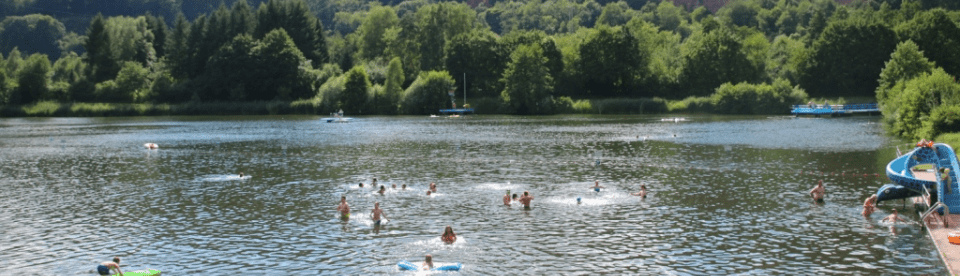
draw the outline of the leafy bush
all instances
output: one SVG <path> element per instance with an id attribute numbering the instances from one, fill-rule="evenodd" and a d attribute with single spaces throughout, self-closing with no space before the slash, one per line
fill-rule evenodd
<path id="1" fill-rule="evenodd" d="M 668 112 L 685 113 L 708 113 L 713 111 L 713 104 L 711 98 L 707 97 L 688 97 L 683 100 L 669 103 L 667 106 Z"/>
<path id="2" fill-rule="evenodd" d="M 447 71 L 429 71 L 421 74 L 408 88 L 404 93 L 401 105 L 401 110 L 403 114 L 420 115 L 434 114 L 441 109 L 450 107 L 449 99 L 447 95 L 448 90 L 456 84 Z"/>
<path id="3" fill-rule="evenodd" d="M 791 87 L 788 81 L 782 79 L 778 79 L 772 84 L 756 84 L 742 83 L 734 85 L 729 83 L 722 84 L 711 97 L 711 101 L 715 112 L 731 114 L 785 114 L 789 113 L 791 105 L 802 102 L 806 97 L 806 93 L 798 88 Z"/>
<path id="4" fill-rule="evenodd" d="M 947 106 L 939 106 L 933 110 L 923 124 L 924 127 L 920 136 L 928 138 L 937 136 L 944 133 L 953 133 L 960 132 L 960 105 L 951 105 Z"/>

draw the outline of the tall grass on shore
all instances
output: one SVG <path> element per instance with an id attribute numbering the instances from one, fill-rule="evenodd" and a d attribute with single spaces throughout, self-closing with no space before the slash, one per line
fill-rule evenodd
<path id="1" fill-rule="evenodd" d="M 44 101 L 33 104 L 20 106 L 6 106 L 0 107 L 0 116 L 7 117 L 97 117 L 120 116 L 156 116 L 179 115 L 268 115 L 291 114 L 327 114 L 319 109 L 319 101 L 311 99 L 290 102 L 280 101 L 230 102 L 193 102 L 178 104 L 129 104 L 107 103 L 59 103 L 51 101 Z"/>

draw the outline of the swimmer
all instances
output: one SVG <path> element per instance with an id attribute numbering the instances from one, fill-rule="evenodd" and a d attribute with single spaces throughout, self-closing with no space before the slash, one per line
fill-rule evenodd
<path id="1" fill-rule="evenodd" d="M 391 183 L 392 187 L 392 189 L 396 189 L 397 186 L 395 185 L 397 184 Z"/>
<path id="2" fill-rule="evenodd" d="M 350 211 L 349 205 L 347 204 L 345 196 L 341 196 L 341 201 L 337 208 L 337 209 L 341 214 L 341 218 L 344 219 L 349 219 Z"/>
<path id="3" fill-rule="evenodd" d="M 361 181 L 359 184 L 360 189 L 361 188 L 365 187 L 364 186 L 364 185 Z"/>
<path id="4" fill-rule="evenodd" d="M 821 180 L 820 180 L 817 186 L 810 190 L 809 194 L 810 194 L 815 202 L 822 202 L 825 194 L 825 189 L 823 185 L 823 181 Z"/>
<path id="5" fill-rule="evenodd" d="M 635 193 L 631 193 L 631 195 L 636 196 L 645 197 L 647 193 L 645 186 L 645 185 L 642 184 L 640 188 L 641 189 L 640 192 Z"/>
<path id="6" fill-rule="evenodd" d="M 111 275 L 111 270 L 114 270 L 121 276 L 124 274 L 120 271 L 120 269 L 119 265 L 120 259 L 119 257 L 114 257 L 112 262 L 102 262 L 97 268 L 99 275 Z"/>
<path id="7" fill-rule="evenodd" d="M 430 191 L 435 192 L 436 192 L 436 184 L 432 182 L 431 184 L 430 182 Z"/>
<path id="8" fill-rule="evenodd" d="M 402 190 L 405 190 L 406 188 L 406 184 L 402 184 Z"/>
<path id="9" fill-rule="evenodd" d="M 426 193 L 427 196 L 430 196 L 431 195 L 431 191 L 429 190 L 427 190 Z"/>
<path id="10" fill-rule="evenodd" d="M 515 192 L 512 196 L 512 201 L 518 201 L 519 199 L 518 200 L 518 196 Z"/>
<path id="11" fill-rule="evenodd" d="M 510 193 L 509 189 L 508 191 L 507 189 L 505 196 L 504 194 L 503 201 L 504 205 L 508 205 L 509 206 L 511 202 Z"/>
<path id="12" fill-rule="evenodd" d="M 519 200 L 526 210 L 530 208 L 531 201 L 535 198 L 529 194 L 528 190 L 523 193 L 523 195 Z"/>
<path id="13" fill-rule="evenodd" d="M 371 182 L 372 187 L 376 187 L 377 183 L 377 179 L 375 178 L 373 178 L 372 183 Z"/>
<path id="14" fill-rule="evenodd" d="M 381 223 L 381 218 L 379 217 L 383 216 L 383 219 L 387 219 L 387 217 L 383 211 L 379 206 L 380 206 L 379 202 L 375 202 L 375 208 L 372 210 L 371 215 L 373 221 L 374 221 L 375 225 L 379 226 Z"/>
<path id="15" fill-rule="evenodd" d="M 244 177 L 244 173 L 242 172 L 239 173 L 239 178 L 243 179 L 242 178 Z"/>
<path id="16" fill-rule="evenodd" d="M 424 263 L 420 266 L 424 269 L 422 270 L 429 270 L 433 268 L 434 266 L 432 260 L 432 255 L 428 254 L 425 256 L 425 260 Z"/>
<path id="17" fill-rule="evenodd" d="M 443 235 L 442 233 L 441 240 L 447 244 L 451 244 L 455 242 L 457 238 L 455 233 L 453 232 L 452 227 L 448 225 L 445 229 Z"/>
<path id="18" fill-rule="evenodd" d="M 862 215 L 865 217 L 869 217 L 876 209 L 876 205 L 877 195 L 875 194 L 869 197 L 864 201 Z"/>
<path id="19" fill-rule="evenodd" d="M 599 180 L 597 180 L 596 179 L 595 184 L 596 185 L 589 187 L 592 188 L 597 192 L 599 192 L 601 188 L 606 188 L 604 187 L 599 185 Z"/>
<path id="20" fill-rule="evenodd" d="M 898 211 L 895 209 L 893 209 L 892 214 L 888 215 L 888 216 L 881 220 L 881 222 L 890 222 L 895 223 L 898 221 L 902 222 L 906 222 L 906 221 L 898 216 Z"/>
<path id="21" fill-rule="evenodd" d="M 385 187 L 386 186 L 382 185 L 381 184 L 380 189 L 378 192 L 379 193 L 382 195 L 385 193 Z"/>

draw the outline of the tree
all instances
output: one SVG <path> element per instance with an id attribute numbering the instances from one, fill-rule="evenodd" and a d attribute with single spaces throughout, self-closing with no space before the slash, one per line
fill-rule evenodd
<path id="1" fill-rule="evenodd" d="M 17 82 L 18 86 L 16 94 L 12 99 L 19 99 L 19 103 L 27 104 L 48 98 L 49 86 L 50 81 L 51 63 L 45 54 L 33 54 L 26 59 L 22 68 L 18 71 Z"/>
<path id="2" fill-rule="evenodd" d="M 440 109 L 449 107 L 449 99 L 446 93 L 453 87 L 455 83 L 452 77 L 446 71 L 429 71 L 427 72 L 422 72 L 418 78 L 406 89 L 402 98 L 401 109 L 403 114 L 418 115 L 434 114 Z"/>
<path id="3" fill-rule="evenodd" d="M 502 75 L 506 63 L 504 50 L 510 46 L 500 44 L 495 34 L 485 30 L 475 30 L 456 36 L 448 42 L 445 51 L 447 55 L 445 68 L 454 76 L 462 76 L 466 75 L 469 80 L 467 84 L 470 95 L 477 97 L 498 97 L 501 90 L 499 81 Z M 456 87 L 463 87 L 463 83 L 458 83 Z M 520 33 L 519 31 L 511 34 Z"/>
<path id="4" fill-rule="evenodd" d="M 579 51 L 580 57 L 579 70 L 585 74 L 585 87 L 592 95 L 604 97 L 629 96 L 640 79 L 647 76 L 647 58 L 641 55 L 637 41 L 630 32 L 620 27 L 609 27 L 602 25 L 593 31 L 580 46 Z"/>
<path id="5" fill-rule="evenodd" d="M 261 95 L 276 87 L 261 87 L 263 76 L 259 75 L 270 70 L 261 66 L 270 66 L 258 58 L 254 50 L 261 44 L 249 35 L 241 35 L 235 37 L 229 42 L 221 47 L 210 59 L 205 69 L 203 80 L 206 88 L 200 96 L 205 100 L 245 100 L 249 98 L 264 99 L 271 99 L 272 95 Z"/>
<path id="6" fill-rule="evenodd" d="M 106 29 L 106 23 L 101 14 L 97 14 L 93 19 L 87 31 L 87 42 L 83 45 L 87 53 L 85 61 L 89 64 L 90 71 L 89 75 L 93 82 L 99 82 L 111 79 L 115 76 L 119 68 L 113 58 L 111 46 L 112 42 L 109 34 Z"/>
<path id="7" fill-rule="evenodd" d="M 259 74 L 263 94 L 252 99 L 258 100 L 285 99 L 301 99 L 313 97 L 315 93 L 311 86 L 312 82 L 306 70 L 311 68 L 307 59 L 300 51 L 290 36 L 282 28 L 267 33 L 261 41 L 261 45 L 254 49 L 262 68 Z"/>
<path id="8" fill-rule="evenodd" d="M 772 79 L 784 78 L 792 83 L 798 82 L 798 71 L 797 64 L 800 57 L 806 49 L 803 42 L 784 35 L 778 35 L 770 46 L 769 52 L 767 56 L 765 68 L 767 78 Z"/>
<path id="9" fill-rule="evenodd" d="M 511 55 L 511 60 L 508 65 L 502 80 L 506 86 L 500 97 L 510 106 L 515 113 L 524 114 L 545 114 L 553 112 L 551 95 L 553 79 L 547 66 L 547 59 L 544 55 L 542 48 L 536 44 L 519 46 Z"/>
<path id="10" fill-rule="evenodd" d="M 720 29 L 705 34 L 699 39 L 690 38 L 684 46 L 686 50 L 683 59 L 683 67 L 680 77 L 680 83 L 684 92 L 678 97 L 693 96 L 705 96 L 710 94 L 723 83 L 755 82 L 759 80 L 762 70 L 756 67 L 743 50 L 743 46 L 736 36 L 725 29 Z"/>
<path id="11" fill-rule="evenodd" d="M 925 73 L 930 73 L 935 67 L 934 62 L 929 61 L 914 42 L 908 40 L 898 44 L 896 49 L 890 56 L 890 60 L 886 62 L 884 67 L 880 74 L 879 85 L 876 89 L 876 97 L 882 109 L 891 100 L 895 100 L 899 95 L 890 95 L 890 90 L 899 82 L 906 81 L 917 77 Z M 888 115 L 893 115 L 886 112 L 884 113 Z"/>
<path id="12" fill-rule="evenodd" d="M 887 59 L 896 46 L 896 33 L 879 23 L 859 20 L 833 21 L 824 31 L 819 38 L 812 46 L 808 55 L 801 59 L 799 66 L 801 74 L 798 82 L 811 96 L 824 97 L 874 96 L 875 89 L 878 85 L 877 78 Z"/>
<path id="13" fill-rule="evenodd" d="M 383 114 L 397 114 L 399 104 L 399 100 L 403 93 L 402 84 L 404 83 L 405 77 L 400 59 L 395 57 L 390 62 L 388 66 L 388 71 L 386 80 L 384 84 L 384 94 L 383 99 L 377 109 L 379 111 Z"/>
<path id="14" fill-rule="evenodd" d="M 257 26 L 254 31 L 254 38 L 261 38 L 271 31 L 278 29 L 284 29 L 305 58 L 317 65 L 325 63 L 329 60 L 322 22 L 310 11 L 304 0 L 271 0 L 265 4 L 261 5 L 257 12 Z"/>
<path id="15" fill-rule="evenodd" d="M 960 86 L 952 79 L 954 78 L 939 68 L 930 73 L 925 73 L 920 76 L 899 84 L 893 88 L 900 96 L 896 103 L 898 107 L 892 118 L 885 118 L 884 122 L 888 129 L 898 136 L 910 139 L 919 139 L 927 117 L 932 113 L 930 112 L 942 105 L 955 106 L 960 103 Z"/>
<path id="16" fill-rule="evenodd" d="M 153 50 L 157 58 L 164 57 L 166 53 L 165 49 L 166 41 L 169 32 L 166 24 L 164 21 L 163 17 L 155 17 L 148 11 L 145 16 L 145 20 L 147 24 L 147 28 L 153 36 L 153 44 L 152 42 Z"/>
<path id="17" fill-rule="evenodd" d="M 361 65 L 353 68 L 345 74 L 346 79 L 343 93 L 341 98 L 343 106 L 362 114 L 367 102 L 367 98 L 368 90 L 371 86 L 365 70 Z M 376 101 L 372 105 L 377 106 Z"/>
<path id="18" fill-rule="evenodd" d="M 190 36 L 190 24 L 182 13 L 178 14 L 173 28 L 166 43 L 165 52 L 171 71 L 172 77 L 180 79 L 185 78 L 189 76 L 191 60 L 191 52 L 188 46 L 188 39 Z"/>
<path id="19" fill-rule="evenodd" d="M 955 50 L 960 48 L 960 29 L 950 17 L 946 11 L 942 9 L 936 9 L 920 13 L 911 20 L 896 27 L 896 32 L 899 36 L 901 40 L 910 40 L 914 42 L 924 54 L 928 58 L 942 68 L 948 73 L 954 75 L 960 74 L 960 54 Z"/>
<path id="20" fill-rule="evenodd" d="M 624 2 L 623 1 L 612 3 L 605 5 L 597 21 L 597 25 L 618 26 L 622 25 L 626 23 L 630 20 L 631 16 L 629 12 L 631 10 L 628 5 Z"/>
<path id="21" fill-rule="evenodd" d="M 373 59 L 377 57 L 382 56 L 387 45 L 384 39 L 384 33 L 390 28 L 399 25 L 399 19 L 394 10 L 390 7 L 379 6 L 373 8 L 368 12 L 366 17 L 358 30 L 360 37 L 361 44 L 360 49 L 360 56 L 366 59 Z"/>
<path id="22" fill-rule="evenodd" d="M 27 53 L 40 53 L 48 55 L 54 59 L 58 59 L 61 54 L 58 41 L 66 35 L 66 28 L 61 22 L 51 16 L 38 14 L 32 14 L 23 16 L 7 16 L 0 24 L 0 52 L 8 52 L 15 48 L 31 51 Z"/>

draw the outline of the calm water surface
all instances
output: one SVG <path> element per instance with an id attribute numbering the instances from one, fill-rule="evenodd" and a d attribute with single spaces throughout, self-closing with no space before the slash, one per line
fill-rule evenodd
<path id="1" fill-rule="evenodd" d="M 156 268 L 168 275 L 314 275 L 403 274 L 395 264 L 402 259 L 420 262 L 425 254 L 432 254 L 436 262 L 462 262 L 462 274 L 586 274 L 590 273 L 680 275 L 753 274 L 946 274 L 931 242 L 917 224 L 885 225 L 877 221 L 895 208 L 916 222 L 915 210 L 898 202 L 884 202 L 869 220 L 859 215 L 861 201 L 887 181 L 882 172 L 901 141 L 885 136 L 876 117 L 828 118 L 690 116 L 683 122 L 664 121 L 654 116 L 568 116 L 546 117 L 476 116 L 457 119 L 417 117 L 360 117 L 351 123 L 329 124 L 311 116 L 257 117 L 176 117 L 0 119 L 0 237 L 0 275 L 94 275 L 97 263 L 120 255 L 126 269 Z M 501 204 L 505 191 L 535 195 L 531 211 Z M 805 193 L 822 179 L 828 190 L 826 203 L 813 204 Z M 391 220 L 380 228 L 371 223 L 369 212 L 377 201 Z M 335 208 L 341 196 L 346 196 L 354 213 L 348 221 L 339 220 Z M 384 196 L 357 185 L 375 177 L 389 189 Z M 447 224 L 460 236 L 457 243 L 445 246 L 438 237 Z M 645 199 L 630 196 L 643 182 L 652 193 Z M 430 181 L 438 183 L 438 192 L 430 196 L 424 194 Z M 598 193 L 589 188 L 595 179 L 607 188 Z M 145 150 L 143 143 L 159 143 L 160 150 Z M 252 177 L 242 180 L 233 175 L 241 170 Z M 391 189 L 389 184 L 408 185 L 407 190 Z"/>

